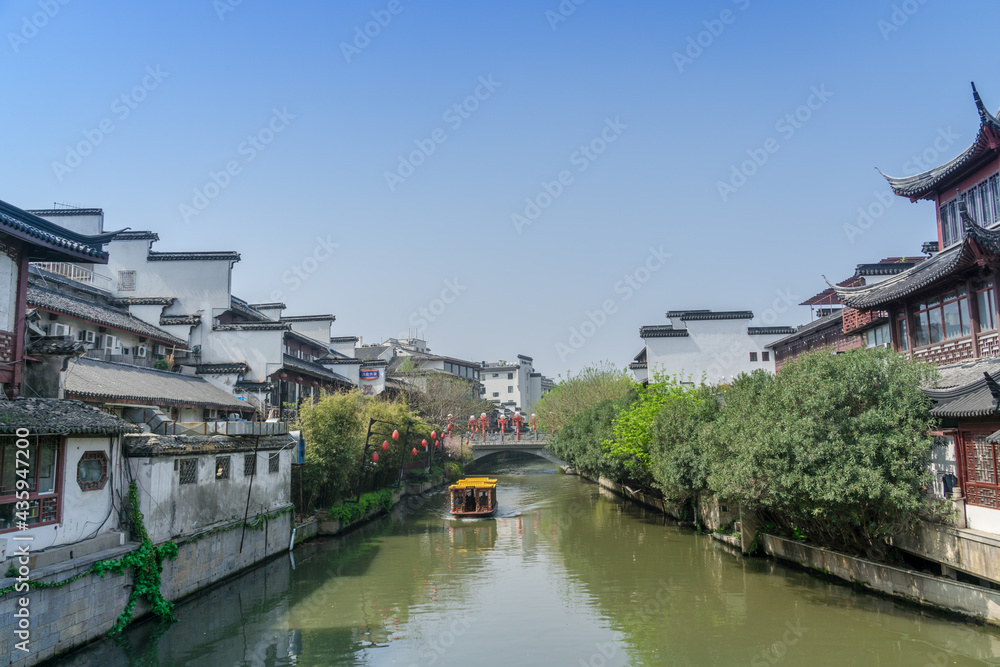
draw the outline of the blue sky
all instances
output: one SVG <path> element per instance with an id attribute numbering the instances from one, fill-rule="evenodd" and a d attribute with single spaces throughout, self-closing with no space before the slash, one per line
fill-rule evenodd
<path id="1" fill-rule="evenodd" d="M 51 207 L 54 202 L 105 209 L 105 227 L 156 230 L 159 250 L 239 250 L 233 292 L 251 302 L 283 300 L 292 314 L 333 312 L 336 335 L 362 335 L 368 343 L 419 326 L 434 352 L 476 360 L 533 356 L 537 370 L 554 377 L 604 359 L 624 366 L 641 347 L 638 326 L 663 323 L 668 308 L 751 309 L 774 324 L 803 324 L 810 315 L 796 303 L 853 272 L 854 264 L 919 252 L 922 241 L 935 239 L 933 205 L 889 197 L 876 167 L 896 176 L 917 171 L 912 159 L 925 153 L 937 164 L 965 149 L 979 126 L 968 82 L 975 81 L 988 108 L 1000 107 L 994 3 L 905 2 L 771 3 L 749 0 L 684 3 L 551 0 L 496 2 L 389 0 L 329 3 L 199 0 L 176 6 L 147 3 L 15 0 L 0 7 L 2 76 L 6 95 L 1 198 L 23 208 Z M 855 226 L 861 207 L 877 214 L 865 230 Z"/>

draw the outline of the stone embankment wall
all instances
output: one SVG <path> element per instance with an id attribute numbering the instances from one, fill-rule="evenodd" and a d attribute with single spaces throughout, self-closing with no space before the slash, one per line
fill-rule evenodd
<path id="1" fill-rule="evenodd" d="M 122 575 L 107 573 L 102 577 L 91 572 L 64 586 L 55 588 L 31 588 L 28 593 L 12 592 L 0 599 L 0 665 L 32 665 L 70 650 L 107 633 L 125 608 L 132 586 L 131 572 Z M 241 551 L 242 521 L 219 525 L 206 532 L 178 540 L 178 558 L 164 562 L 161 591 L 168 600 L 175 601 L 231 576 L 274 555 L 289 549 L 293 513 L 287 511 L 264 521 L 255 529 L 247 528 Z M 98 560 L 119 559 L 137 546 L 127 545 L 88 556 L 32 571 L 29 578 L 52 583 L 65 581 L 88 570 Z M 21 597 L 27 599 L 29 640 L 27 653 L 14 646 L 21 640 L 14 634 L 20 620 L 16 615 Z M 137 620 L 149 612 L 148 605 L 140 601 L 132 617 Z M 16 584 L 16 578 L 2 578 L 0 589 Z"/>

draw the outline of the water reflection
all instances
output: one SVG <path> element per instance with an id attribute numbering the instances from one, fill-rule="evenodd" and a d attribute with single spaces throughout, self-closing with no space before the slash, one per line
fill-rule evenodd
<path id="1" fill-rule="evenodd" d="M 997 664 L 1000 646 L 994 630 L 954 622 L 887 599 L 872 597 L 766 560 L 740 558 L 718 542 L 666 523 L 663 517 L 623 502 L 595 485 L 559 474 L 550 466 L 521 465 L 489 471 L 498 478 L 500 507 L 496 519 L 456 520 L 449 515 L 444 492 L 422 500 L 341 538 L 316 542 L 296 549 L 295 564 L 284 556 L 177 606 L 181 622 L 170 626 L 139 624 L 118 644 L 102 640 L 60 661 L 70 665 L 423 665 L 440 664 L 666 665 L 755 664 L 865 665 L 874 664 Z"/>

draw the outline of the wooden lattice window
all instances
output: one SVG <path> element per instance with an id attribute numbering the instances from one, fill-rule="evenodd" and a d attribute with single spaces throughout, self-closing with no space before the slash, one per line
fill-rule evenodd
<path id="1" fill-rule="evenodd" d="M 215 479 L 218 480 L 230 479 L 231 456 L 223 456 L 221 457 L 216 457 L 215 470 Z"/>
<path id="2" fill-rule="evenodd" d="M 269 455 L 269 473 L 279 473 L 280 457 L 279 453 L 275 452 Z"/>
<path id="3" fill-rule="evenodd" d="M 0 436 L 0 533 L 27 528 L 58 521 L 60 508 L 57 481 L 61 476 L 60 438 L 53 436 L 30 436 L 26 438 L 17 438 L 13 436 Z M 27 488 L 16 488 L 19 481 L 27 482 Z"/>
<path id="4" fill-rule="evenodd" d="M 244 457 L 244 476 L 247 477 L 253 476 L 255 474 L 256 464 L 256 454 L 246 454 Z"/>
<path id="5" fill-rule="evenodd" d="M 970 481 L 991 484 L 996 484 L 996 474 L 994 452 L 993 445 L 987 442 L 985 434 L 978 434 L 973 437 L 973 447 L 971 452 L 973 460 L 969 470 L 973 477 Z"/>
<path id="6" fill-rule="evenodd" d="M 179 459 L 179 483 L 183 485 L 186 484 L 197 484 L 197 459 L 191 458 Z"/>
<path id="7" fill-rule="evenodd" d="M 82 491 L 100 490 L 104 488 L 108 478 L 108 457 L 103 451 L 87 451 L 82 455 L 77 468 L 77 481 Z"/>

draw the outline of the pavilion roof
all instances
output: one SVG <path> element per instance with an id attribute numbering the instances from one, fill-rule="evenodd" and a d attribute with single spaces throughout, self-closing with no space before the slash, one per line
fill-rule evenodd
<path id="1" fill-rule="evenodd" d="M 902 177 L 892 177 L 881 172 L 897 195 L 908 197 L 912 200 L 923 199 L 933 199 L 936 193 L 958 178 L 967 168 L 975 166 L 988 157 L 995 154 L 1000 143 L 1000 122 L 995 115 L 987 111 L 973 83 L 972 86 L 974 99 L 980 118 L 980 128 L 973 142 L 966 150 L 942 165 L 912 176 Z"/>

